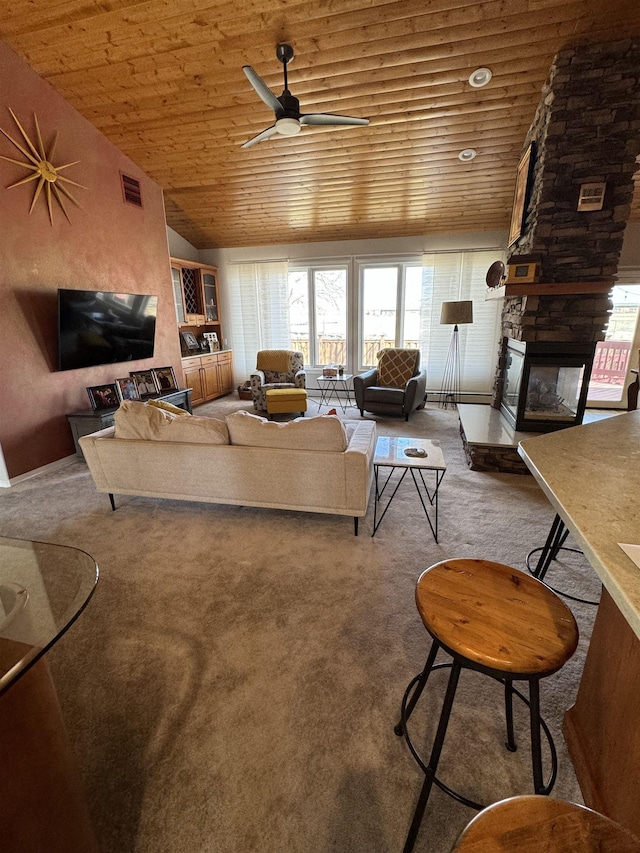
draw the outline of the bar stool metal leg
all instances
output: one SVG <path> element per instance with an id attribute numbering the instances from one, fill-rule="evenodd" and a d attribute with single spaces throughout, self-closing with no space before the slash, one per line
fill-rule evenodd
<path id="1" fill-rule="evenodd" d="M 429 798 L 440 757 L 452 709 L 462 665 L 455 659 L 451 667 L 451 671 L 443 704 L 436 734 L 427 768 L 424 781 L 404 848 L 404 853 L 410 853 L 413 849 Z"/>
<path id="2" fill-rule="evenodd" d="M 534 789 L 536 794 L 544 794 L 546 791 L 543 779 L 542 766 L 541 735 L 540 709 L 539 696 L 539 680 L 530 678 L 529 683 L 530 707 L 530 725 Z"/>
<path id="3" fill-rule="evenodd" d="M 543 548 L 542 548 L 538 562 L 532 572 L 533 576 L 541 580 L 543 580 L 552 561 L 556 559 L 560 548 L 564 543 L 568 535 L 568 529 L 565 529 L 564 523 L 558 514 L 556 514 Z"/>
<path id="4" fill-rule="evenodd" d="M 513 716 L 513 682 L 509 679 L 505 679 L 505 711 L 507 734 L 507 740 L 505 744 L 506 748 L 511 752 L 517 751 L 517 746 L 515 742 Z"/>
<path id="5" fill-rule="evenodd" d="M 570 532 L 559 515 L 556 514 L 543 548 L 535 548 L 527 554 L 526 563 L 528 571 L 539 580 L 546 583 L 545 577 L 552 562 L 558 559 L 558 555 L 561 550 L 576 553 L 582 553 L 579 549 L 567 547 L 565 544 Z M 567 593 L 547 584 L 555 593 L 577 602 L 597 606 L 599 601 L 587 599 Z M 540 551 L 536 566 L 532 567 L 532 557 Z"/>
<path id="6" fill-rule="evenodd" d="M 394 733 L 398 736 L 402 736 L 405 732 L 407 721 L 410 717 L 416 704 L 420 697 L 428 680 L 431 671 L 439 648 L 438 642 L 434 640 L 430 649 L 428 657 L 424 668 L 418 677 L 416 686 L 406 707 L 406 712 L 401 712 L 401 718 L 394 728 Z"/>

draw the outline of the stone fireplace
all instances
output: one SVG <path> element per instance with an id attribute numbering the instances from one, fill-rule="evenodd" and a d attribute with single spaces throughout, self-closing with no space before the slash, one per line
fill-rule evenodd
<path id="1" fill-rule="evenodd" d="M 529 284 L 505 285 L 502 318 L 503 341 L 497 367 L 493 405 L 502 411 L 517 430 L 544 431 L 581 423 L 595 347 L 604 337 L 612 306 L 609 296 L 615 278 L 634 187 L 633 178 L 640 149 L 640 39 L 606 44 L 587 45 L 561 51 L 555 58 L 533 122 L 525 140 L 524 149 L 533 141 L 536 153 L 522 235 L 510 249 L 508 262 L 528 261 L 538 263 L 539 281 Z M 602 210 L 586 211 L 577 209 L 582 185 L 599 183 L 606 185 Z M 545 415 L 540 407 L 541 394 L 550 407 Z M 522 399 L 514 400 L 516 385 Z M 538 393 L 535 386 L 547 389 Z"/>
<path id="2" fill-rule="evenodd" d="M 467 427 L 461 414 L 461 433 L 469 464 L 474 469 L 524 473 L 527 469 L 518 456 L 513 432 L 533 432 L 557 429 L 582 423 L 592 360 L 597 343 L 604 340 L 612 305 L 609 294 L 615 282 L 640 152 L 640 38 L 617 42 L 569 47 L 556 55 L 522 151 L 534 142 L 535 154 L 521 236 L 509 247 L 508 264 L 537 263 L 539 274 L 535 282 L 508 284 L 490 291 L 487 298 L 503 298 L 502 340 L 496 369 L 491 418 L 484 406 L 466 406 Z M 605 185 L 602 209 L 583 210 L 578 203 L 585 185 Z M 477 418 L 487 420 L 476 440 L 467 436 Z"/>

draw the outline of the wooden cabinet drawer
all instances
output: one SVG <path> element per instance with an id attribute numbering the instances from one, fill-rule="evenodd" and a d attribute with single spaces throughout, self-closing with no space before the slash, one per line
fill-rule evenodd
<path id="1" fill-rule="evenodd" d="M 185 314 L 185 320 L 184 325 L 189 326 L 204 326 L 206 321 L 204 314 Z"/>
<path id="2" fill-rule="evenodd" d="M 183 358 L 182 363 L 183 369 L 188 369 L 201 366 L 201 358 L 196 356 L 197 357 Z"/>
<path id="3" fill-rule="evenodd" d="M 203 366 L 214 364 L 218 364 L 218 355 L 214 354 L 209 354 L 211 355 L 206 355 L 201 357 L 201 362 Z"/>

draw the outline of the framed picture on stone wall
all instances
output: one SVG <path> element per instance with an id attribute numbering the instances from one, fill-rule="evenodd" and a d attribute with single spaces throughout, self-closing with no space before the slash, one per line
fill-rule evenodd
<path id="1" fill-rule="evenodd" d="M 509 248 L 519 239 L 523 232 L 526 208 L 529 198 L 535 150 L 533 141 L 528 146 L 519 163 L 516 176 L 516 182 L 508 242 Z"/>

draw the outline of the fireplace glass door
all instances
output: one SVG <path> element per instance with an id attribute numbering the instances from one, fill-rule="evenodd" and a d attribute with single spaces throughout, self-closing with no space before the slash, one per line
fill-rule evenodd
<path id="1" fill-rule="evenodd" d="M 536 342 L 525 344 L 519 341 L 507 340 L 505 376 L 501 407 L 503 414 L 517 430 L 530 431 L 549 431 L 582 423 L 585 408 L 588 384 L 593 358 L 594 344 L 579 345 L 567 343 Z"/>
<path id="2" fill-rule="evenodd" d="M 568 425 L 574 423 L 578 413 L 584 365 L 571 366 L 532 364 L 529 370 L 523 416 L 526 421 L 546 421 L 551 420 Z"/>

